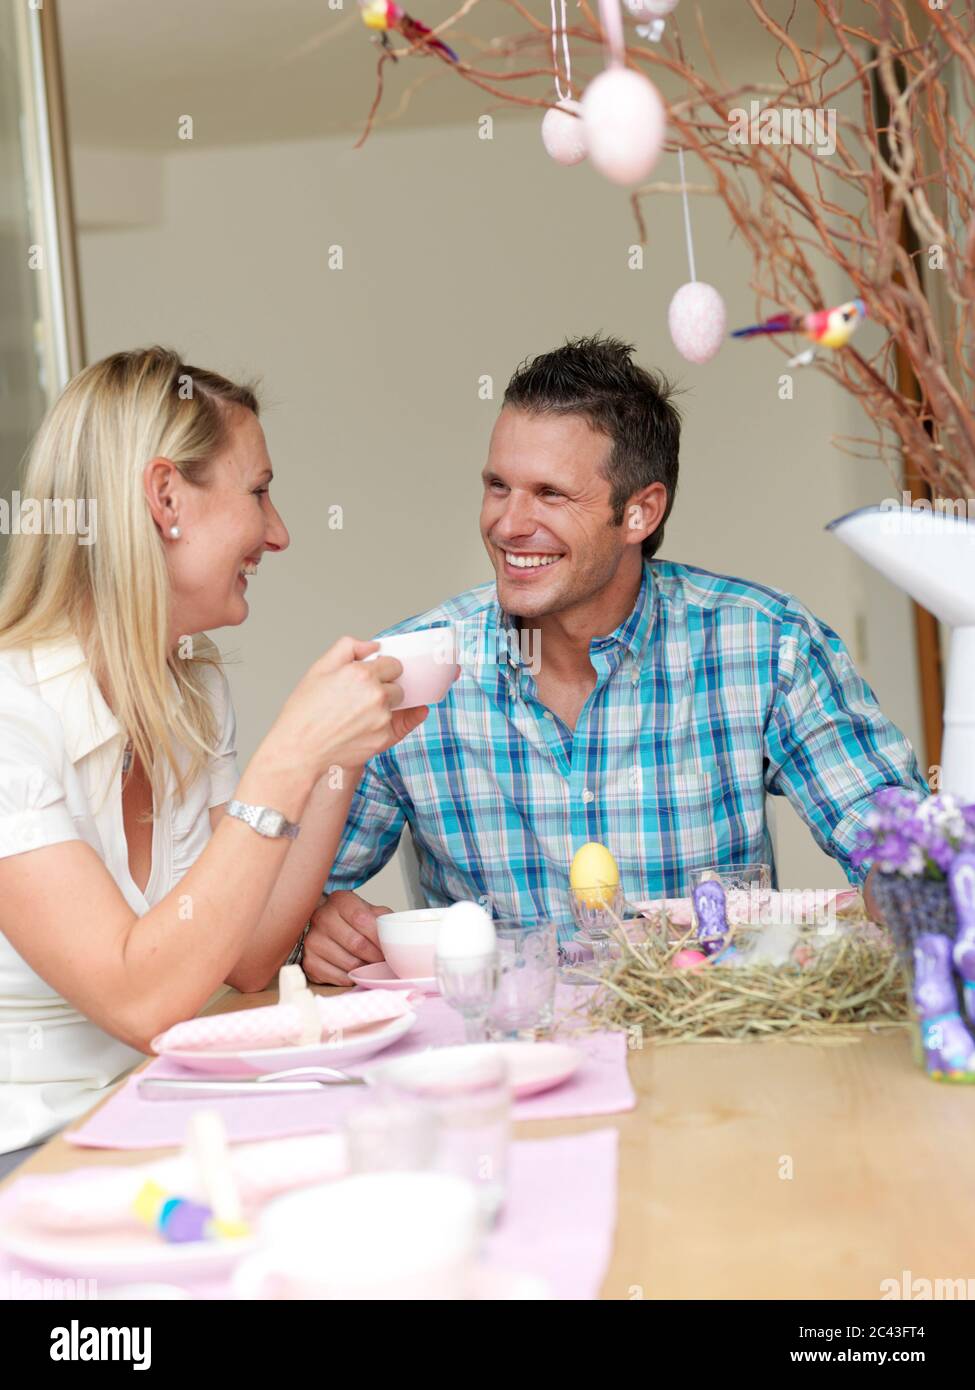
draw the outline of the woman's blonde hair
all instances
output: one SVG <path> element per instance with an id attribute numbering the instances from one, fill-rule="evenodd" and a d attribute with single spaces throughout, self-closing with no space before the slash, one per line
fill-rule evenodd
<path id="1" fill-rule="evenodd" d="M 257 414 L 259 409 L 253 389 L 183 362 L 176 352 L 158 346 L 111 355 L 83 370 L 67 386 L 45 418 L 31 448 L 22 487 L 25 498 L 95 505 L 93 544 L 80 544 L 73 534 L 20 534 L 11 538 L 4 583 L 0 591 L 0 647 L 21 647 L 72 636 L 79 641 L 114 713 L 160 795 L 166 766 L 172 770 L 179 797 L 203 768 L 216 742 L 215 722 L 201 667 L 220 663 L 215 646 L 204 636 L 195 637 L 191 652 L 169 650 L 170 586 L 161 538 L 149 509 L 142 480 L 146 463 L 159 456 L 171 461 L 190 485 L 206 486 L 211 462 L 227 439 L 229 406 L 241 406 Z M 189 766 L 181 770 L 176 745 L 189 754 Z"/>

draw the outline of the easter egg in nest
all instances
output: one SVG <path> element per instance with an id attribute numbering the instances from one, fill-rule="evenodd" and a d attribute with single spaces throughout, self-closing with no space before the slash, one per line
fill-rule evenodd
<path id="1" fill-rule="evenodd" d="M 708 958 L 703 952 L 689 948 L 678 951 L 674 956 L 672 964 L 675 969 L 696 969 L 708 963 Z"/>

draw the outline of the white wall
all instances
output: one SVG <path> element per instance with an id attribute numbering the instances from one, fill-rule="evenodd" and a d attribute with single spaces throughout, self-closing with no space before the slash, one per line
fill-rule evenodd
<path id="1" fill-rule="evenodd" d="M 782 359 L 765 342 L 729 343 L 711 366 L 696 369 L 678 359 L 666 331 L 667 301 L 687 276 L 678 199 L 661 197 L 648 211 L 650 238 L 644 270 L 628 270 L 628 249 L 636 239 L 626 195 L 583 167 L 565 171 L 548 162 L 531 121 L 497 121 L 493 142 L 479 141 L 473 127 L 384 132 L 356 153 L 344 139 L 197 152 L 185 145 L 132 185 L 130 207 L 120 207 L 120 183 L 101 152 L 78 152 L 76 173 L 82 210 L 81 269 L 91 357 L 158 339 L 178 347 L 190 361 L 233 373 L 264 375 L 265 425 L 276 470 L 274 497 L 293 533 L 290 553 L 266 561 L 251 589 L 252 616 L 244 628 L 220 636 L 239 661 L 232 671 L 244 751 L 251 751 L 293 681 L 316 654 L 344 630 L 364 636 L 491 576 L 477 536 L 478 476 L 498 403 L 478 399 L 478 378 L 491 374 L 498 398 L 517 361 L 577 333 L 606 330 L 638 343 L 640 359 L 682 379 L 685 420 L 681 483 L 664 550 L 666 557 L 743 575 L 793 591 L 853 644 L 859 613 L 869 638 L 861 669 L 910 737 L 920 734 L 908 604 L 867 572 L 821 528 L 829 519 L 893 490 L 881 466 L 853 462 L 830 448 L 831 435 L 866 432 L 850 402 L 814 371 L 798 372 L 795 400 L 777 399 Z M 694 203 L 698 274 L 722 288 L 732 325 L 753 321 L 747 257 L 731 239 L 722 204 L 709 197 Z M 843 876 L 782 802 L 780 866 L 784 883 L 841 884 Z M 377 900 L 401 900 L 398 878 L 386 870 Z M 327 508 L 344 507 L 344 530 L 327 529 Z M 327 268 L 332 245 L 343 247 L 344 269 Z"/>

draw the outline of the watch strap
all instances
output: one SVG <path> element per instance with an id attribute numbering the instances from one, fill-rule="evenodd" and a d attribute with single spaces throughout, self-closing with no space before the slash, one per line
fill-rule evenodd
<path id="1" fill-rule="evenodd" d="M 234 799 L 227 804 L 227 814 L 242 821 L 266 838 L 282 838 L 296 839 L 301 826 L 289 821 L 282 812 L 267 807 L 254 805 Z"/>

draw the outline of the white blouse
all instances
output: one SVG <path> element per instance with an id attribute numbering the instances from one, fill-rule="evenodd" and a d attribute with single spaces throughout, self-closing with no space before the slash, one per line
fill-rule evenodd
<path id="1" fill-rule="evenodd" d="M 0 858 L 71 840 L 90 843 L 107 867 L 132 910 L 140 916 L 166 896 L 198 858 L 210 837 L 209 809 L 231 800 L 238 778 L 235 718 L 226 677 L 218 668 L 202 668 L 219 730 L 219 745 L 205 775 L 196 779 L 179 805 L 169 785 L 154 814 L 151 875 L 143 894 L 130 876 L 121 797 L 122 731 L 99 691 L 80 646 L 74 640 L 0 652 Z M 41 1141 L 91 1106 L 104 1088 L 142 1059 L 142 1054 L 107 1034 L 81 1014 L 32 970 L 0 930 L 0 1154 Z M 69 899 L 64 912 L 75 910 Z"/>

